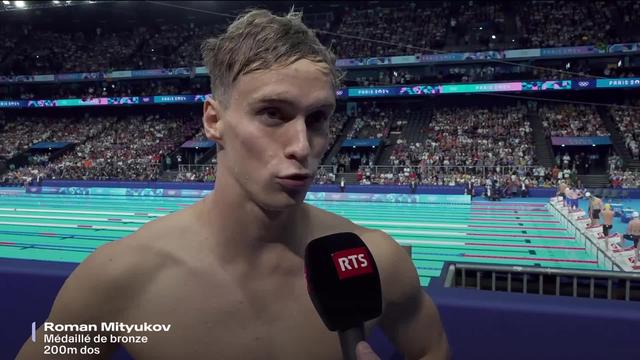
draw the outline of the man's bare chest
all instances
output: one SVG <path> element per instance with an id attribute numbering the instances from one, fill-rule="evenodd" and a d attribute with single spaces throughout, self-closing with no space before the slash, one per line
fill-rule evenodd
<path id="1" fill-rule="evenodd" d="M 328 331 L 317 314 L 306 292 L 304 275 L 298 277 L 278 278 L 273 276 L 260 281 L 252 280 L 249 284 L 221 281 L 207 281 L 199 277 L 195 278 L 183 277 L 151 286 L 122 321 L 134 324 L 142 323 L 167 324 L 171 325 L 170 331 L 147 334 L 148 343 L 123 344 L 135 359 L 174 359 L 178 358 L 201 359 L 337 359 L 341 357 L 337 334 Z"/>

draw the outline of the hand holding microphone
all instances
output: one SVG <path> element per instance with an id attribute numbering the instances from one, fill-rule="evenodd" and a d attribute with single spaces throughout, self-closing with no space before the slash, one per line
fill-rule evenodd
<path id="1" fill-rule="evenodd" d="M 363 341 L 359 343 L 358 342 L 356 349 L 356 359 L 359 360 L 380 360 L 380 359 L 371 348 L 368 343 L 367 343 Z"/>
<path id="2" fill-rule="evenodd" d="M 353 233 L 338 233 L 325 236 L 311 241 L 305 249 L 305 273 L 309 295 L 322 320 L 330 331 L 338 331 L 344 360 L 375 360 L 379 359 L 364 340 L 364 323 L 380 316 L 382 309 L 382 299 L 380 279 L 377 267 L 369 250 L 366 245 L 359 236 Z"/>

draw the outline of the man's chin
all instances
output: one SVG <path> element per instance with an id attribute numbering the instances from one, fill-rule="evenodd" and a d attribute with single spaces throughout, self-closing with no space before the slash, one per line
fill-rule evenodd
<path id="1" fill-rule="evenodd" d="M 272 198 L 267 200 L 263 205 L 265 209 L 273 211 L 283 211 L 301 205 L 304 201 L 307 191 L 297 191 L 293 192 L 289 191 L 284 191 Z"/>

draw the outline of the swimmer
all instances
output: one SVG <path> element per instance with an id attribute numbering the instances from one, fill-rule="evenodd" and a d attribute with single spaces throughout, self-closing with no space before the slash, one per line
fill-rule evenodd
<path id="1" fill-rule="evenodd" d="M 566 183 L 564 181 L 560 181 L 560 182 L 556 196 L 560 196 L 562 199 L 564 206 L 567 206 L 566 199 L 565 190 L 566 192 L 567 187 Z"/>
<path id="2" fill-rule="evenodd" d="M 591 221 L 590 226 L 597 225 L 599 224 L 599 219 L 601 210 L 603 205 L 602 200 L 588 192 L 584 195 L 589 201 L 589 212 Z"/>
<path id="3" fill-rule="evenodd" d="M 632 212 L 632 220 L 628 223 L 627 230 L 623 237 L 625 239 L 633 241 L 634 246 L 635 250 L 635 266 L 640 266 L 639 249 L 638 244 L 640 240 L 640 214 L 637 212 Z"/>
<path id="4" fill-rule="evenodd" d="M 97 324 L 105 322 L 172 324 L 170 331 L 149 334 L 147 344 L 122 344 L 130 355 L 137 360 L 154 359 L 338 359 L 342 356 L 338 335 L 326 329 L 307 292 L 303 258 L 306 245 L 315 238 L 338 232 L 354 232 L 360 236 L 372 252 L 380 274 L 383 302 L 383 315 L 365 324 L 365 334 L 377 325 L 407 359 L 445 359 L 449 357 L 448 343 L 437 309 L 431 299 L 420 286 L 418 275 L 409 255 L 387 233 L 362 227 L 340 216 L 305 203 L 304 199 L 328 145 L 330 118 L 335 109 L 339 75 L 335 65 L 335 58 L 302 22 L 299 14 L 276 16 L 264 10 L 255 10 L 241 16 L 218 38 L 206 40 L 202 46 L 204 61 L 209 71 L 213 96 L 204 102 L 203 123 L 205 135 L 218 145 L 216 189 L 194 205 L 148 223 L 132 235 L 100 247 L 75 269 L 57 295 L 47 321 L 66 324 Z M 43 355 L 43 327 L 37 331 L 37 342 L 27 339 L 17 359 L 56 359 L 51 355 Z M 109 359 L 117 344 L 85 344 L 100 349 L 100 355 L 91 359 Z M 363 341 L 358 346 L 358 358 L 370 360 L 378 358 Z M 64 355 L 62 359 L 78 359 L 87 357 Z"/>
<path id="5" fill-rule="evenodd" d="M 578 208 L 578 196 L 577 191 L 569 187 L 566 187 L 565 191 L 566 203 L 570 210 L 573 210 Z"/>
<path id="6" fill-rule="evenodd" d="M 612 223 L 614 216 L 614 212 L 610 204 L 606 204 L 602 213 L 604 223 L 603 226 L 603 234 L 607 237 L 609 236 L 609 232 L 612 228 Z"/>

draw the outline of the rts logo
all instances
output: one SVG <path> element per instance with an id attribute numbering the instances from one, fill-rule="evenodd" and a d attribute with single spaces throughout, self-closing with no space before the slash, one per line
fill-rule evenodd
<path id="1" fill-rule="evenodd" d="M 344 250 L 332 254 L 332 257 L 339 279 L 342 280 L 356 276 L 368 274 L 373 272 L 373 268 L 371 265 L 371 261 L 366 247 L 359 247 L 361 248 L 356 248 Z"/>

